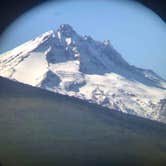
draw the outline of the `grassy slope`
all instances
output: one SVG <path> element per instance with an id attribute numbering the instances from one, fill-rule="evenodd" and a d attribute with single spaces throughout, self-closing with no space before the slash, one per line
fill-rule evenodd
<path id="1" fill-rule="evenodd" d="M 72 165 L 100 166 L 133 165 L 166 166 L 166 125 L 156 122 L 121 113 L 116 111 L 106 109 L 94 104 L 89 104 L 83 101 L 49 92 L 0 78 L 0 162 L 5 166 L 55 166 Z"/>

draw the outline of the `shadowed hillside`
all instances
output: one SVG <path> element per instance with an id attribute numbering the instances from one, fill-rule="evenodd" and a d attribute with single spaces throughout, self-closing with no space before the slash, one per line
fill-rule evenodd
<path id="1" fill-rule="evenodd" d="M 28 86 L 2 78 L 0 78 L 0 161 L 3 166 L 62 166 L 70 165 L 83 166 L 110 166 L 133 165 L 166 166 L 166 125 L 161 123 L 125 114 L 118 111 L 110 110 L 94 104 L 90 104 L 84 101 L 75 98 L 64 96 Z"/>

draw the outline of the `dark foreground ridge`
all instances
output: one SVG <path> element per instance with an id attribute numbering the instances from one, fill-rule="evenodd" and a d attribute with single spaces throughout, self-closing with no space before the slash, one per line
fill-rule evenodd
<path id="1" fill-rule="evenodd" d="M 137 165 L 141 166 L 146 165 L 151 166 L 155 165 L 160 166 L 166 166 L 166 125 L 161 123 L 141 118 L 105 108 L 94 104 L 90 104 L 84 101 L 78 99 L 57 94 L 8 80 L 4 78 L 0 77 L 0 159 L 0 163 L 4 166 L 64 166 L 68 165 L 77 166 L 106 166 Z"/>

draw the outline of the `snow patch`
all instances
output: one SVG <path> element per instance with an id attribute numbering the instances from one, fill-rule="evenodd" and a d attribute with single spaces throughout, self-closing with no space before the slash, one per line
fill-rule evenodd
<path id="1" fill-rule="evenodd" d="M 65 40 L 68 46 L 69 45 L 72 43 L 72 39 L 69 37 L 65 39 Z"/>
<path id="2" fill-rule="evenodd" d="M 24 61 L 20 63 L 20 64 L 15 67 L 15 71 L 12 77 L 12 78 L 20 81 L 21 82 L 35 86 L 36 85 L 43 79 L 43 75 L 46 73 L 48 65 L 46 60 L 42 53 L 33 52 L 31 53 L 30 53 L 28 57 L 24 59 Z"/>

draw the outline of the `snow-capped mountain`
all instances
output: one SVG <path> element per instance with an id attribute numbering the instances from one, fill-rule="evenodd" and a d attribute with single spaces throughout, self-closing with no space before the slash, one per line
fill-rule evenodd
<path id="1" fill-rule="evenodd" d="M 166 81 L 152 71 L 138 68 L 127 63 L 117 51 L 113 47 L 109 41 L 100 42 L 94 40 L 89 36 L 83 36 L 79 35 L 73 30 L 71 26 L 67 24 L 61 25 L 57 31 L 49 31 L 34 39 L 27 42 L 12 50 L 5 53 L 0 56 L 0 76 L 6 77 L 21 82 L 52 91 L 71 96 L 73 96 L 111 108 L 124 112 L 164 122 L 166 123 Z"/>

